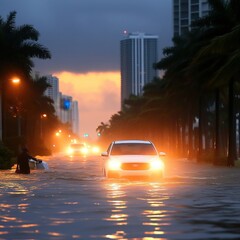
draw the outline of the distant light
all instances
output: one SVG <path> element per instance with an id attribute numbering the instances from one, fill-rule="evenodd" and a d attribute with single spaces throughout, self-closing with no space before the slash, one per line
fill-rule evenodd
<path id="1" fill-rule="evenodd" d="M 100 150 L 98 146 L 94 146 L 92 149 L 93 154 L 94 153 L 98 153 Z"/>
<path id="2" fill-rule="evenodd" d="M 68 99 L 63 99 L 61 105 L 61 107 L 65 110 L 69 110 L 71 107 L 71 101 Z"/>
<path id="3" fill-rule="evenodd" d="M 127 34 L 128 33 L 127 30 L 123 30 L 125 31 L 122 33 Z"/>
<path id="4" fill-rule="evenodd" d="M 13 78 L 12 81 L 13 84 L 19 84 L 20 83 L 20 79 L 18 78 Z"/>

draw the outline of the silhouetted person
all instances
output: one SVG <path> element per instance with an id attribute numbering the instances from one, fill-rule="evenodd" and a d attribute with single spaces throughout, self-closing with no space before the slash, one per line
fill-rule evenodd
<path id="1" fill-rule="evenodd" d="M 30 174 L 30 171 L 29 160 L 32 159 L 36 161 L 37 161 L 37 159 L 29 155 L 28 150 L 27 148 L 22 148 L 22 152 L 18 155 L 17 164 L 18 164 L 19 172 L 17 173 Z"/>

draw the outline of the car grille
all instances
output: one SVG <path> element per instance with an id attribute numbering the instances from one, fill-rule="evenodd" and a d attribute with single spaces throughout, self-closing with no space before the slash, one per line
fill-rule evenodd
<path id="1" fill-rule="evenodd" d="M 122 163 L 121 168 L 123 170 L 148 170 L 149 168 L 149 163 Z"/>

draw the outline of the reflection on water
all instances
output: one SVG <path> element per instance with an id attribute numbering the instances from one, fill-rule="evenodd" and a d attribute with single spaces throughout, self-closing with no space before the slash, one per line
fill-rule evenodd
<path id="1" fill-rule="evenodd" d="M 50 172 L 40 172 L 34 171 L 28 176 L 16 174 L 12 171 L 0 171 L 0 240 L 14 239 L 23 240 L 29 239 L 36 240 L 43 239 L 52 240 L 85 239 L 158 240 L 185 240 L 240 239 L 240 217 L 239 213 L 240 205 L 240 187 L 239 183 L 240 175 L 239 169 L 220 168 L 182 163 L 179 168 L 175 162 L 171 172 L 167 173 L 164 179 L 160 182 L 149 182 L 145 180 L 109 179 L 102 178 L 101 172 L 101 161 L 97 158 L 88 159 L 74 158 L 70 160 L 63 158 L 54 158 L 49 162 Z"/>
<path id="2" fill-rule="evenodd" d="M 107 201 L 110 205 L 111 209 L 111 212 L 109 217 L 104 219 L 106 221 L 113 223 L 113 225 L 119 226 L 123 226 L 128 224 L 128 220 L 127 207 L 127 203 L 125 199 L 126 198 L 126 194 L 119 183 L 108 183 L 106 184 L 107 196 Z M 107 234 L 105 237 L 108 239 L 123 239 L 123 238 L 126 234 L 120 227 L 120 230 L 117 230 L 116 233 L 112 234 Z"/>
<path id="3" fill-rule="evenodd" d="M 160 239 L 164 239 L 165 232 L 163 228 L 165 226 L 170 225 L 170 214 L 169 210 L 166 210 L 166 205 L 165 201 L 169 199 L 169 195 L 166 192 L 166 190 L 161 184 L 157 183 L 150 183 L 150 186 L 147 192 L 147 198 L 145 199 L 149 205 L 149 207 L 144 210 L 142 214 L 148 219 L 143 222 L 143 225 L 148 226 L 151 228 L 144 232 L 145 235 L 154 236 L 158 238 L 156 239 L 162 238 Z"/>
<path id="4" fill-rule="evenodd" d="M 29 193 L 29 190 L 25 188 L 25 186 L 20 184 L 16 182 L 1 182 L 0 185 L 0 191 L 3 192 L 14 195 L 25 195 Z"/>
<path id="5" fill-rule="evenodd" d="M 107 221 L 118 227 L 115 233 L 105 235 L 106 238 L 113 239 L 122 239 L 137 235 L 143 239 L 163 239 L 165 233 L 162 226 L 170 225 L 170 211 L 167 210 L 165 201 L 170 198 L 165 189 L 161 183 L 153 183 L 145 181 L 144 182 L 138 181 L 125 181 L 113 182 L 109 181 L 104 184 L 107 191 L 107 201 L 111 207 L 111 215 L 103 220 Z M 134 232 L 131 230 L 134 228 Z"/>
<path id="6" fill-rule="evenodd" d="M 57 237 L 59 237 L 63 235 L 57 232 L 48 232 L 49 237 L 50 236 Z"/>

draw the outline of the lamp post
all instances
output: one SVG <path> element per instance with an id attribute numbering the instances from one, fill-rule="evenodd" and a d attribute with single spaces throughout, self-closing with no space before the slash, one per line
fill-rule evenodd
<path id="1" fill-rule="evenodd" d="M 42 123 L 43 119 L 47 118 L 47 114 L 43 113 L 45 114 L 41 114 L 40 119 L 40 137 L 42 140 L 43 136 L 43 121 Z"/>
<path id="2" fill-rule="evenodd" d="M 47 115 L 45 114 L 41 114 L 40 117 L 40 136 L 41 140 L 43 137 L 43 119 L 47 117 Z"/>
<path id="3" fill-rule="evenodd" d="M 17 128 L 18 130 L 18 137 L 21 137 L 21 117 L 19 112 L 17 115 L 17 120 L 18 126 L 17 124 L 18 128 Z M 21 80 L 19 78 L 15 77 L 11 79 L 11 81 L 12 85 L 16 87 L 20 85 L 19 84 L 21 83 Z"/>
<path id="4" fill-rule="evenodd" d="M 4 127 L 5 127 L 4 124 L 4 116 L 5 118 L 4 111 L 5 111 L 4 107 L 4 103 L 5 99 L 4 92 L 6 89 L 4 89 L 4 86 L 6 83 L 5 81 L 5 84 L 3 83 L 1 84 L 0 93 L 0 141 L 4 140 L 3 139 L 3 135 Z M 19 85 L 21 81 L 18 77 L 15 77 L 11 79 L 10 78 L 10 82 L 15 86 Z"/>

